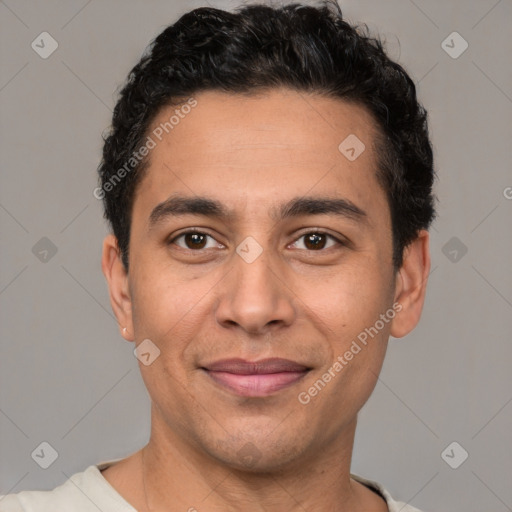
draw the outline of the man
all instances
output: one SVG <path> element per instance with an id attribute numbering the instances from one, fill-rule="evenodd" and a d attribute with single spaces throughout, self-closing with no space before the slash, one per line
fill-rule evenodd
<path id="1" fill-rule="evenodd" d="M 418 510 L 396 500 L 379 484 L 349 473 L 358 412 L 374 390 L 390 336 L 403 337 L 415 327 L 421 315 L 430 263 L 427 230 L 434 216 L 432 189 L 434 172 L 425 111 L 417 101 L 414 85 L 404 70 L 386 56 L 379 42 L 347 24 L 335 3 L 327 2 L 320 7 L 251 5 L 230 13 L 211 8 L 195 9 L 162 32 L 132 71 L 115 108 L 112 130 L 105 142 L 97 197 L 103 198 L 112 233 L 104 241 L 102 265 L 122 337 L 135 343 L 142 376 L 152 401 L 150 443 L 127 458 L 90 467 L 51 492 L 27 491 L 2 498 L 0 509 L 7 511 L 238 511 L 410 511 Z"/>

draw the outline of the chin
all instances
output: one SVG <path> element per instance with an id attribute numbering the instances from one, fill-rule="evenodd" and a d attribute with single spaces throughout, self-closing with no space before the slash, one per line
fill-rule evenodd
<path id="1" fill-rule="evenodd" d="M 212 456 L 226 466 L 238 471 L 254 473 L 272 473 L 280 471 L 293 464 L 305 451 L 307 447 L 303 445 L 304 437 L 294 433 L 287 433 L 283 432 L 280 439 L 273 436 L 262 434 L 262 436 L 245 434 L 235 439 L 218 440 L 214 450 L 208 450 Z M 294 444 L 291 440 L 299 441 L 301 446 Z"/>

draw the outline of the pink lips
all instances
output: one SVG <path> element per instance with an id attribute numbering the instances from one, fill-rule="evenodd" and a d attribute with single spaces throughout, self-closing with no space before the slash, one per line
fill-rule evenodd
<path id="1" fill-rule="evenodd" d="M 250 362 L 240 359 L 231 359 L 218 361 L 207 365 L 203 368 L 214 381 L 241 396 L 254 397 L 267 396 L 288 386 L 302 379 L 310 368 L 286 359 L 273 358 L 254 362 Z"/>

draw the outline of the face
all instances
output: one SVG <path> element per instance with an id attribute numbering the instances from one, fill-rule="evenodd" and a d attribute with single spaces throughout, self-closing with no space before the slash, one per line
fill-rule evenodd
<path id="1" fill-rule="evenodd" d="M 275 89 L 262 95 L 250 97 L 205 91 L 195 96 L 198 105 L 159 139 L 150 153 L 150 164 L 135 194 L 130 239 L 129 273 L 123 279 L 111 280 L 110 287 L 126 288 L 113 302 L 121 326 L 126 325 L 137 345 L 149 338 L 150 354 L 161 352 L 151 364 L 139 366 L 153 404 L 153 427 L 195 447 L 199 451 L 231 467 L 244 467 L 249 457 L 253 469 L 265 470 L 285 466 L 326 449 L 338 435 L 354 426 L 356 415 L 374 388 L 394 323 L 398 322 L 403 279 L 393 269 L 390 213 L 385 193 L 376 180 L 375 125 L 365 109 L 343 101 Z M 161 110 L 149 133 L 170 119 L 177 107 Z M 352 136 L 348 149 L 339 143 Z M 122 273 L 119 257 L 112 264 Z M 355 135 L 365 148 L 354 145 Z"/>

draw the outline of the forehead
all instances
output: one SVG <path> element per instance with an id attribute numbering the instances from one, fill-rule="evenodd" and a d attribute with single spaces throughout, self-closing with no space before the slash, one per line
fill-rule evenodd
<path id="1" fill-rule="evenodd" d="M 174 149 L 178 149 L 176 158 L 197 156 L 193 150 L 200 146 L 211 153 L 223 153 L 226 148 L 232 150 L 227 154 L 223 154 L 224 163 L 242 163 L 235 153 L 229 159 L 230 153 L 272 149 L 272 158 L 280 154 L 299 163 L 306 156 L 308 164 L 314 156 L 312 152 L 326 150 L 330 156 L 340 157 L 338 145 L 349 135 L 355 135 L 364 140 L 366 149 L 370 149 L 366 156 L 370 156 L 372 143 L 376 132 L 376 126 L 371 115 L 364 107 L 338 99 L 281 88 L 247 95 L 207 91 L 194 96 L 195 108 L 186 108 L 187 103 L 161 109 L 151 125 L 150 131 L 161 149 L 175 141 Z M 274 164 L 260 159 L 270 152 L 260 151 L 259 163 Z"/>
<path id="2" fill-rule="evenodd" d="M 177 192 L 189 195 L 214 196 L 236 208 L 237 202 L 256 209 L 285 196 L 298 196 L 312 193 L 349 196 L 352 202 L 372 203 L 381 209 L 388 207 L 376 178 L 376 157 L 373 145 L 377 131 L 373 118 L 364 107 L 337 99 L 283 89 L 277 89 L 247 96 L 214 91 L 201 92 L 193 96 L 195 101 L 161 109 L 147 132 L 155 144 L 149 155 L 149 165 L 136 194 L 134 208 L 138 205 L 150 208 Z"/>

